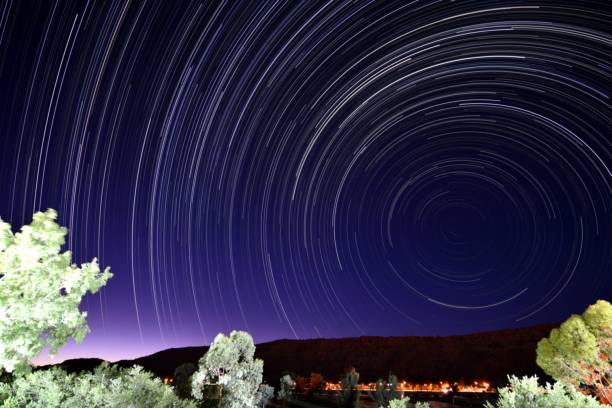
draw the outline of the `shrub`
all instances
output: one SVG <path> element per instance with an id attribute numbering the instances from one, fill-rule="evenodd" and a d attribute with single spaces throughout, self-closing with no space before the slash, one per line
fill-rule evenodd
<path id="1" fill-rule="evenodd" d="M 58 368 L 35 371 L 15 378 L 12 383 L 3 384 L 0 388 L 0 407 L 5 408 L 122 408 L 130 407 L 137 408 L 195 408 L 194 402 L 182 400 L 175 395 L 171 387 L 162 383 L 160 379 L 156 378 L 150 373 L 137 366 L 127 369 L 121 369 L 104 363 L 92 373 L 69 374 Z"/>
<path id="2" fill-rule="evenodd" d="M 408 408 L 413 406 L 415 408 L 429 408 L 429 404 L 426 402 L 417 402 L 413 405 L 410 401 L 410 397 L 403 397 L 405 398 L 397 399 L 393 399 L 389 401 L 388 400 L 388 404 L 389 408 Z"/>
<path id="3" fill-rule="evenodd" d="M 410 403 L 410 399 L 409 397 L 405 397 L 405 398 L 391 400 L 388 402 L 389 408 L 408 408 Z"/>
<path id="4" fill-rule="evenodd" d="M 536 376 L 518 378 L 514 376 L 509 376 L 509 386 L 498 389 L 499 395 L 496 405 L 486 404 L 486 408 L 600 408 L 602 407 L 597 400 L 592 397 L 577 392 L 574 387 L 561 382 L 557 382 L 552 385 L 548 383 L 543 387 L 538 385 L 538 380 Z"/>

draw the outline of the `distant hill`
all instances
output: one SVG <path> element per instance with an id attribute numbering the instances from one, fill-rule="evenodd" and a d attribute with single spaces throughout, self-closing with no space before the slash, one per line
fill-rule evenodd
<path id="1" fill-rule="evenodd" d="M 498 383 L 503 382 L 507 374 L 526 375 L 536 374 L 541 378 L 547 378 L 535 362 L 537 342 L 548 334 L 555 325 L 542 325 L 533 327 L 446 337 L 366 337 L 331 339 L 293 340 L 279 340 L 257 345 L 256 356 L 264 360 L 264 379 L 275 384 L 284 372 L 289 371 L 304 375 L 314 372 L 322 373 L 326 379 L 335 380 L 339 378 L 346 367 L 355 366 L 359 372 L 363 382 L 374 381 L 378 378 L 386 378 L 390 370 L 401 379 L 418 382 L 446 380 L 463 380 L 468 381 L 486 379 Z M 121 366 L 140 365 L 160 376 L 172 375 L 178 365 L 188 362 L 196 363 L 208 347 L 186 347 L 165 350 L 132 360 L 123 360 L 116 363 Z M 103 361 L 98 359 L 73 359 L 59 364 L 70 372 L 92 369 Z"/>

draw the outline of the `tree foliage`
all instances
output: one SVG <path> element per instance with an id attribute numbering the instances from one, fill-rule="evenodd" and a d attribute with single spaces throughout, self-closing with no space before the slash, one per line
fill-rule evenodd
<path id="1" fill-rule="evenodd" d="M 552 385 L 548 383 L 543 387 L 538 385 L 538 377 L 528 377 L 518 378 L 514 376 L 509 376 L 509 386 L 498 389 L 499 396 L 497 401 L 494 406 L 488 403 L 484 406 L 487 408 L 600 408 L 604 407 L 594 398 L 583 394 L 577 391 L 573 386 L 561 382 L 557 382 Z"/>
<path id="2" fill-rule="evenodd" d="M 281 401 L 286 405 L 286 402 L 292 399 L 296 385 L 295 381 L 293 379 L 290 374 L 286 374 L 281 377 L 279 390 L 277 393 L 277 399 Z"/>
<path id="3" fill-rule="evenodd" d="M 267 384 L 261 384 L 259 388 L 257 400 L 258 400 L 258 405 L 256 405 L 260 408 L 266 408 L 268 405 L 270 401 L 274 396 L 274 387 L 271 386 Z"/>
<path id="4" fill-rule="evenodd" d="M 319 373 L 312 372 L 310 375 L 309 382 L 309 393 L 312 393 L 320 391 L 324 388 L 325 381 L 323 375 Z"/>
<path id="5" fill-rule="evenodd" d="M 58 368 L 54 368 L 47 370 L 40 370 L 16 377 L 12 383 L 0 385 L 0 408 L 117 408 L 195 408 L 193 401 L 182 400 L 174 394 L 172 387 L 164 384 L 150 373 L 137 366 L 127 369 L 121 369 L 104 363 L 92 373 L 84 372 L 77 375 L 69 374 Z"/>
<path id="6" fill-rule="evenodd" d="M 387 382 L 382 379 L 377 380 L 374 392 L 368 391 L 368 393 L 372 399 L 376 401 L 377 405 L 380 407 L 388 407 L 391 400 L 396 400 L 400 399 L 400 394 L 398 390 L 399 382 L 396 375 L 390 374 Z"/>
<path id="7" fill-rule="evenodd" d="M 217 335 L 206 354 L 200 359 L 198 371 L 192 377 L 192 394 L 196 399 L 201 400 L 205 398 L 205 392 L 208 385 L 213 385 L 215 389 L 221 406 L 228 408 L 234 408 L 255 407 L 258 403 L 261 396 L 258 391 L 262 382 L 263 364 L 262 360 L 254 358 L 255 346 L 252 338 L 247 332 L 239 331 L 232 331 L 229 337 L 222 334 Z"/>
<path id="8" fill-rule="evenodd" d="M 358 387 L 360 375 L 354 367 L 350 367 L 344 374 L 340 382 L 341 390 L 338 394 L 338 399 L 341 406 L 348 407 L 355 407 L 359 405 L 360 396 L 360 392 Z"/>
<path id="9" fill-rule="evenodd" d="M 197 370 L 196 365 L 192 363 L 183 363 L 176 368 L 173 375 L 174 379 L 173 386 L 174 384 L 175 391 L 179 396 L 183 398 L 187 398 L 191 396 L 191 380 L 192 376 Z"/>
<path id="10" fill-rule="evenodd" d="M 604 402 L 612 404 L 612 389 L 611 385 L 612 367 L 610 360 L 612 356 L 612 305 L 606 301 L 600 300 L 593 305 L 589 306 L 582 316 L 574 315 L 569 318 L 558 328 L 552 330 L 549 337 L 541 340 L 538 344 L 537 351 L 537 364 L 549 375 L 558 381 L 562 381 L 575 387 L 583 387 L 587 390 L 592 391 Z"/>
<path id="11" fill-rule="evenodd" d="M 388 401 L 388 407 L 391 408 L 428 408 L 430 407 L 429 403 L 425 402 L 420 402 L 412 403 L 409 397 L 405 397 L 401 398 L 396 398 Z"/>
<path id="12" fill-rule="evenodd" d="M 30 361 L 46 347 L 50 347 L 50 352 L 54 353 L 72 337 L 79 343 L 89 330 L 86 321 L 87 313 L 79 310 L 80 301 L 87 292 L 95 293 L 112 276 L 108 268 L 101 274 L 96 258 L 78 267 L 72 264 L 70 251 L 61 252 L 61 248 L 65 241 L 67 230 L 56 223 L 57 213 L 50 209 L 46 211 L 34 214 L 32 223 L 22 227 L 20 232 L 13 234 L 10 225 L 0 220 L 0 371 L 27 371 Z"/>
<path id="13" fill-rule="evenodd" d="M 388 404 L 389 408 L 408 408 L 410 403 L 410 399 L 409 397 L 405 397 L 400 399 L 395 399 L 388 401 Z"/>

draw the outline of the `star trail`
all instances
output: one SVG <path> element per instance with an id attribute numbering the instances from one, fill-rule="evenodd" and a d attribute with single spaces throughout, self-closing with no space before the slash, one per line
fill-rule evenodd
<path id="1" fill-rule="evenodd" d="M 2 1 L 0 13 L 0 217 L 17 227 L 30 222 L 33 212 L 55 207 L 70 232 L 67 244 L 78 262 L 96 256 L 115 273 L 108 285 L 83 303 L 92 331 L 81 346 L 69 346 L 60 356 L 131 357 L 173 346 L 208 344 L 216 333 L 244 328 L 257 340 L 372 335 L 444 335 L 557 322 L 612 294 L 612 12 L 607 1 L 301 1 Z"/>

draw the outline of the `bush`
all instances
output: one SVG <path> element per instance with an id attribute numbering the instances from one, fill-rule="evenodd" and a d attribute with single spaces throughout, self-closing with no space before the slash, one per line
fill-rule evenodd
<path id="1" fill-rule="evenodd" d="M 603 407 L 597 400 L 592 397 L 577 392 L 573 386 L 558 382 L 552 385 L 548 383 L 543 387 L 538 385 L 538 378 L 535 376 L 518 378 L 514 376 L 509 376 L 509 387 L 504 387 L 499 389 L 499 398 L 495 405 L 486 404 L 486 408 L 599 408 Z"/>
<path id="2" fill-rule="evenodd" d="M 389 404 L 389 408 L 407 408 L 409 407 L 410 399 L 409 397 L 404 397 L 406 398 L 396 399 L 391 400 L 387 403 Z"/>
<path id="3" fill-rule="evenodd" d="M 388 404 L 389 408 L 408 408 L 414 406 L 414 408 L 429 408 L 429 403 L 425 402 L 417 402 L 413 405 L 410 401 L 410 397 L 403 397 L 405 398 L 397 399 L 393 399 L 388 402 Z"/>
<path id="4" fill-rule="evenodd" d="M 195 404 L 190 401 L 182 400 L 175 395 L 171 387 L 162 383 L 160 379 L 156 378 L 150 373 L 137 366 L 127 369 L 121 369 L 104 363 L 92 373 L 84 372 L 78 375 L 69 374 L 58 368 L 37 371 L 15 378 L 12 383 L 3 384 L 0 388 L 0 407 L 5 408 L 122 408 L 130 407 L 139 408 L 195 408 Z"/>

